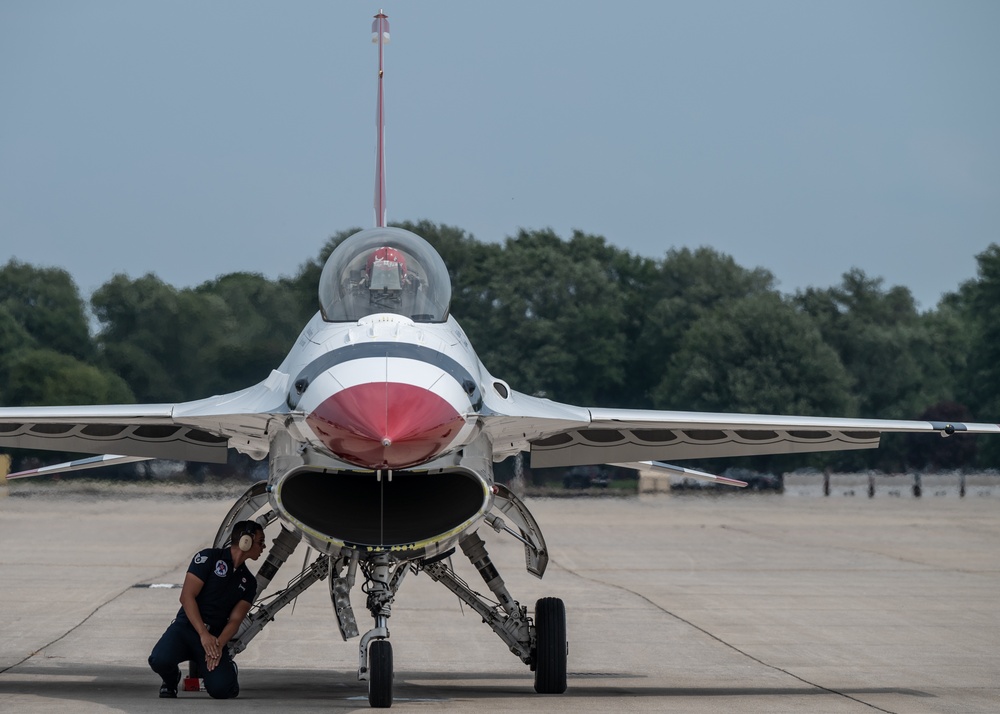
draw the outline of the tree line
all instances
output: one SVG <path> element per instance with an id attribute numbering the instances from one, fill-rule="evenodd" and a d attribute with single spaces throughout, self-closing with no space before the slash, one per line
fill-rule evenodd
<path id="1" fill-rule="evenodd" d="M 422 222 L 398 224 L 426 238 L 442 255 L 453 281 L 452 314 L 459 320 L 488 369 L 520 391 L 580 405 L 616 407 L 912 419 L 1000 421 L 1000 246 L 993 244 L 978 256 L 978 275 L 943 297 L 935 308 L 920 312 L 909 290 L 853 268 L 836 286 L 780 293 L 769 270 L 742 268 L 731 257 L 709 248 L 668 250 L 662 258 L 642 257 L 608 244 L 605 238 L 576 231 L 566 240 L 550 230 L 523 231 L 501 243 L 480 242 L 459 228 Z M 5 406 L 180 401 L 236 390 L 258 382 L 279 364 L 316 308 L 318 279 L 327 255 L 354 230 L 333 235 L 316 257 L 305 261 L 294 276 L 269 279 L 258 274 L 232 273 L 190 288 L 175 288 L 150 273 L 137 278 L 116 274 L 85 302 L 68 271 L 10 261 L 0 269 L 0 403 Z M 995 439 L 956 436 L 946 440 L 924 436 L 884 438 L 881 450 L 806 456 L 759 457 L 754 466 L 782 470 L 807 464 L 838 469 L 878 468 L 886 470 L 1000 467 L 1000 446 Z"/>

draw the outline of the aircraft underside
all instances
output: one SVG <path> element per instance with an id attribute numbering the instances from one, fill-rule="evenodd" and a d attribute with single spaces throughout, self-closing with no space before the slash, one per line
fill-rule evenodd
<path id="1" fill-rule="evenodd" d="M 510 594 L 476 530 L 461 526 L 459 532 L 440 539 L 448 548 L 407 548 L 400 545 L 410 538 L 441 528 L 440 533 L 450 533 L 455 522 L 466 524 L 468 509 L 478 508 L 470 497 L 434 502 L 436 511 L 456 511 L 427 518 L 428 508 L 404 500 L 419 493 L 419 480 L 428 474 L 395 474 L 393 485 L 405 485 L 387 506 L 396 523 L 377 534 L 374 527 L 391 519 L 373 511 L 380 507 L 380 486 L 387 483 L 388 473 L 377 481 L 375 475 L 303 470 L 285 480 L 295 484 L 292 496 L 287 493 L 282 506 L 294 508 L 297 519 L 310 518 L 309 546 L 316 544 L 318 528 L 329 528 L 332 535 L 315 559 L 279 591 L 257 601 L 229 646 L 234 657 L 284 608 L 308 588 L 326 579 L 338 628 L 345 641 L 360 635 L 350 595 L 360 581 L 374 625 L 360 637 L 358 678 L 368 682 L 370 706 L 384 708 L 392 705 L 393 662 L 388 625 L 394 600 L 408 574 L 425 573 L 477 612 L 518 658 L 533 670 L 535 690 L 540 693 L 563 693 L 566 688 L 567 641 L 565 607 L 557 597 L 537 600 L 533 615 Z M 213 545 L 227 547 L 234 522 L 253 519 L 266 528 L 279 523 L 267 559 L 257 572 L 258 592 L 263 592 L 303 539 L 303 531 L 289 524 L 289 513 L 279 513 L 270 483 L 262 481 L 252 485 L 232 507 L 218 529 Z M 527 570 L 541 579 L 549 558 L 540 528 L 522 501 L 503 485 L 491 485 L 492 501 L 480 521 L 498 532 L 506 532 L 524 544 Z M 456 545 L 478 570 L 495 600 L 476 593 L 452 568 L 450 556 L 456 552 Z M 441 488 L 472 491 L 473 479 L 465 473 L 446 473 Z M 351 536 L 363 543 L 383 536 L 385 545 L 334 544 Z M 324 490 L 344 477 L 348 485 L 336 485 L 338 498 L 326 499 Z M 309 502 L 323 504 L 324 512 L 307 507 Z M 439 499 L 440 490 L 422 497 Z M 349 507 L 329 506 L 341 500 Z"/>

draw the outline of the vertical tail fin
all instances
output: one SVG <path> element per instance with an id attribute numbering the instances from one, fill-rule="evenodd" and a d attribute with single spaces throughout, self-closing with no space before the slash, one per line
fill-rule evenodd
<path id="1" fill-rule="evenodd" d="M 384 71 L 383 62 L 383 49 L 385 44 L 389 42 L 389 29 L 388 16 L 381 11 L 375 17 L 372 27 L 372 41 L 378 45 L 378 59 L 377 132 L 376 168 L 374 205 L 375 221 L 375 227 L 386 227 L 386 201 L 384 128 L 385 120 L 384 113 L 383 80 Z"/>

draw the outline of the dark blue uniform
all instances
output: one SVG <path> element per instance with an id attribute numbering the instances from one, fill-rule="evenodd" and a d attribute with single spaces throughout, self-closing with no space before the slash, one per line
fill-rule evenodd
<path id="1" fill-rule="evenodd" d="M 196 599 L 200 613 L 211 634 L 217 636 L 222 632 L 234 607 L 242 600 L 252 603 L 256 595 L 257 581 L 244 564 L 234 569 L 229 548 L 208 548 L 196 554 L 187 571 L 202 580 L 204 584 Z M 155 646 L 148 660 L 151 668 L 168 684 L 176 682 L 180 671 L 177 664 L 192 659 L 199 664 L 207 691 L 213 698 L 232 698 L 239 694 L 236 664 L 232 660 L 227 646 L 222 646 L 219 664 L 209 673 L 204 665 L 206 655 L 198 634 L 190 623 L 182 605 L 174 620 Z"/>

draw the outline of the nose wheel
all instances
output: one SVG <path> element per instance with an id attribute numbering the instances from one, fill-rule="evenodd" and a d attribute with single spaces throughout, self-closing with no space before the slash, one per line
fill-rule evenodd
<path id="1" fill-rule="evenodd" d="M 369 703 L 372 708 L 391 708 L 393 697 L 392 693 L 393 681 L 393 658 L 391 642 L 385 639 L 372 641 L 369 652 L 369 670 L 368 674 L 369 694 Z"/>

